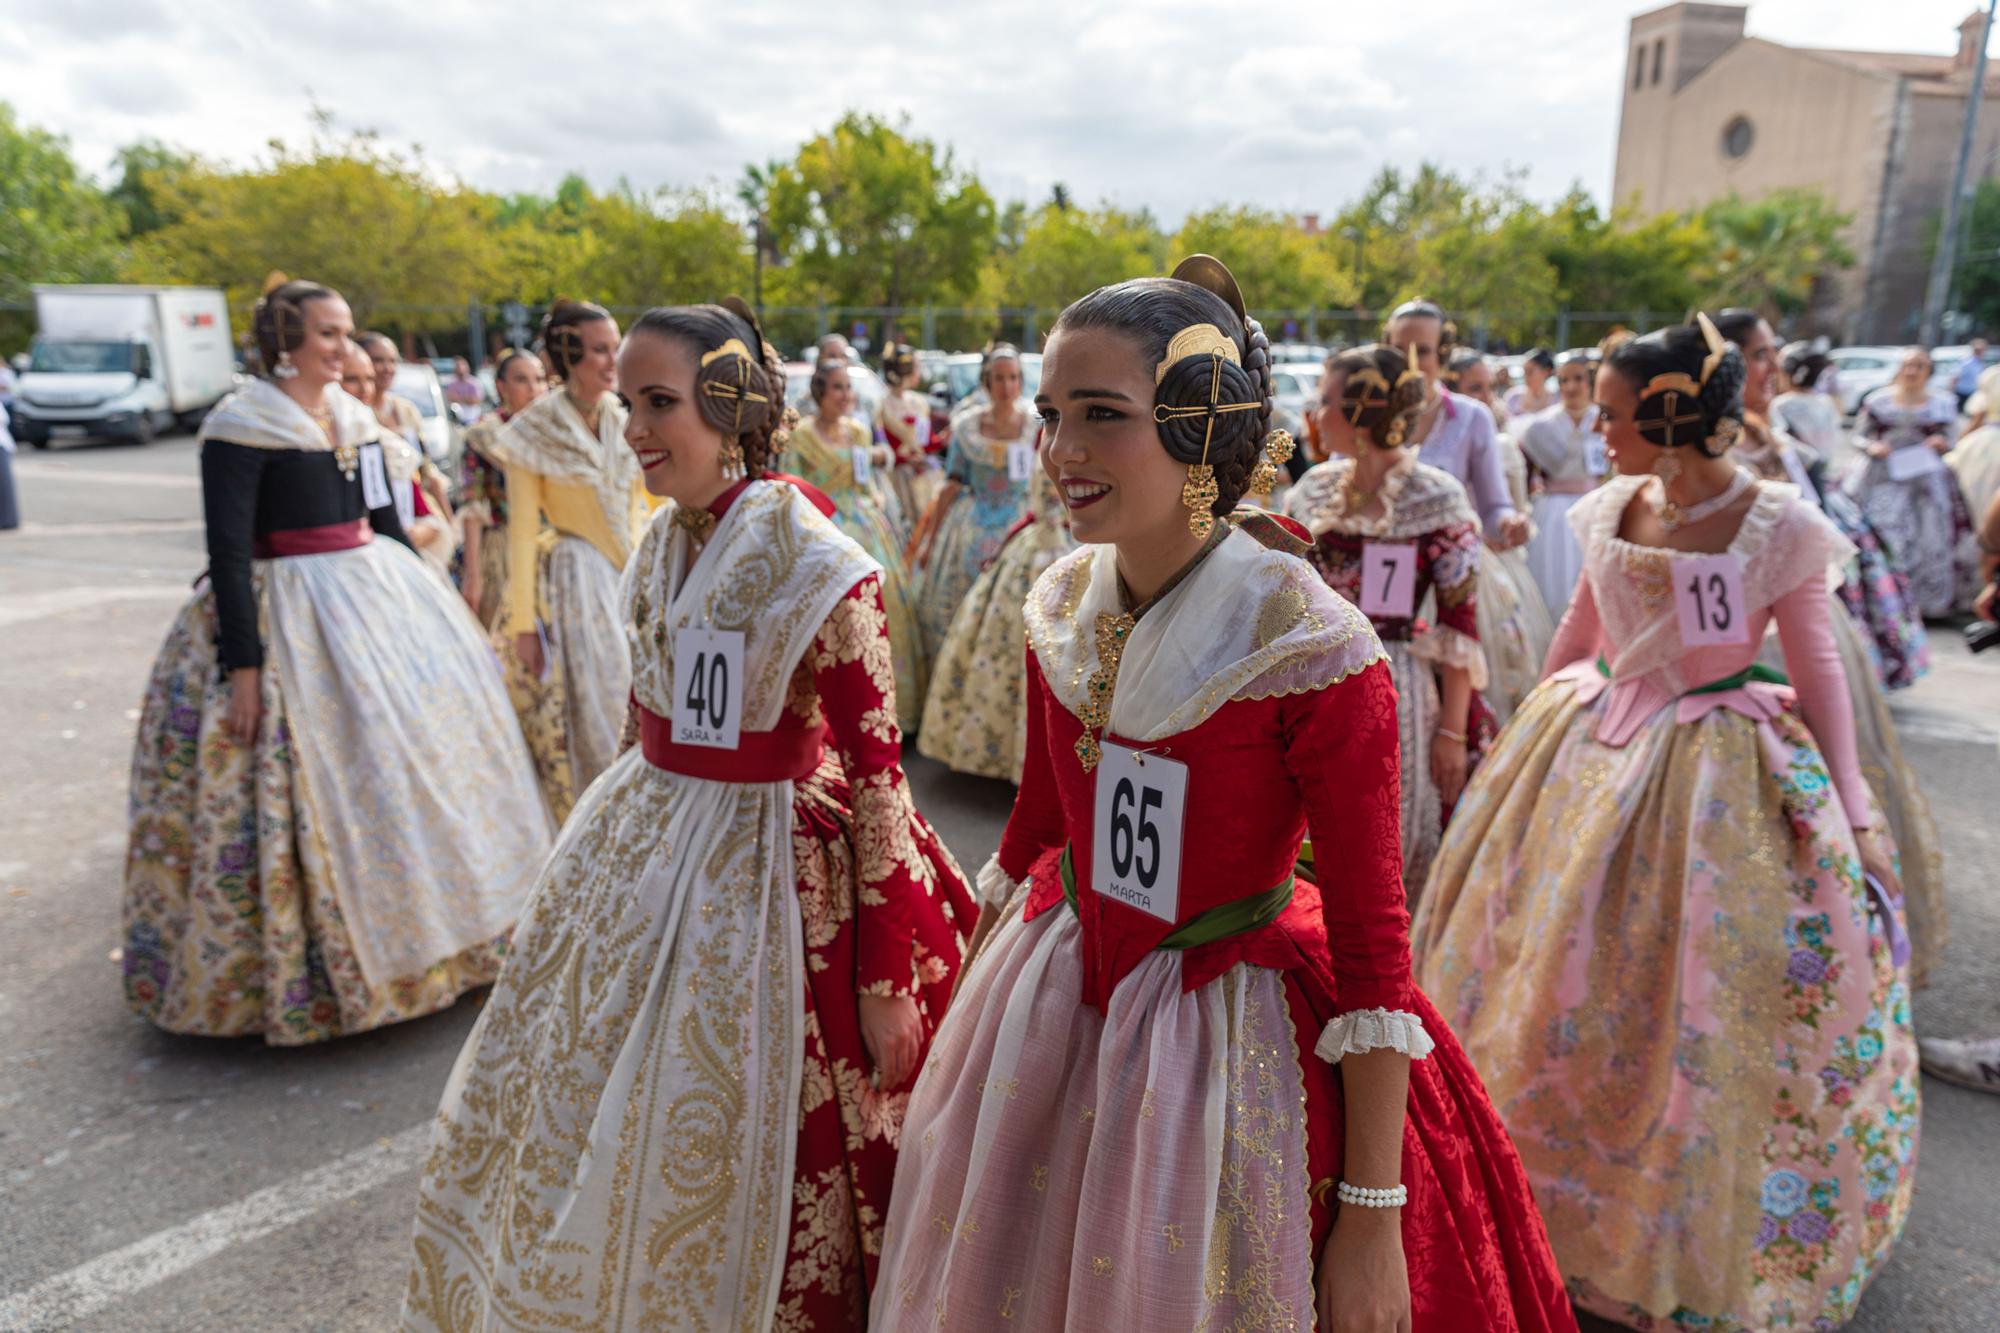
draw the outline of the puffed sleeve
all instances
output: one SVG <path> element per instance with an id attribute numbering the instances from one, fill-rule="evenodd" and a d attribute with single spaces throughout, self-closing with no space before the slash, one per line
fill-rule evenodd
<path id="1" fill-rule="evenodd" d="M 912 996 L 928 979 L 920 975 L 919 922 L 926 914 L 947 913 L 951 886 L 940 882 L 942 875 L 957 876 L 936 842 L 936 835 L 916 811 L 900 764 L 901 736 L 897 721 L 890 642 L 878 577 L 871 573 L 854 586 L 830 613 L 807 655 L 819 701 L 852 793 L 857 907 L 857 993 L 884 996 Z"/>
<path id="2" fill-rule="evenodd" d="M 979 873 L 977 887 L 982 902 L 1003 906 L 1044 851 L 1061 846 L 1066 833 L 1047 732 L 1046 709 L 1054 703 L 1034 652 L 1026 649 L 1026 725 L 1022 782 L 996 854 Z"/>
<path id="3" fill-rule="evenodd" d="M 263 659 L 256 600 L 251 575 L 256 505 L 261 476 L 270 456 L 267 450 L 212 439 L 203 443 L 201 454 L 203 502 L 210 581 L 218 618 L 220 663 L 225 670 L 262 667 Z"/>
<path id="4" fill-rule="evenodd" d="M 510 519 L 508 526 L 509 576 L 507 595 L 507 632 L 516 635 L 534 632 L 538 617 L 539 565 L 537 545 L 541 526 L 541 477 L 530 469 L 510 466 L 505 471 L 505 487 Z"/>
<path id="5" fill-rule="evenodd" d="M 1436 590 L 1436 620 L 1410 642 L 1410 653 L 1438 665 L 1465 669 L 1473 689 L 1484 690 L 1488 683 L 1487 660 L 1478 640 L 1476 591 L 1481 545 L 1479 533 L 1471 522 L 1448 525 L 1424 536 L 1418 543 L 1419 557 Z"/>
<path id="6" fill-rule="evenodd" d="M 1408 915 L 1402 875 L 1400 769 L 1396 695 L 1386 662 L 1378 661 L 1338 684 L 1289 698 L 1282 711 L 1286 767 L 1301 795 L 1313 844 L 1336 993 L 1336 1014 L 1315 1045 L 1319 1057 L 1335 1063 L 1345 1054 L 1389 1047 L 1419 1059 L 1432 1049 L 1432 1040 L 1411 1008 L 1414 990 Z"/>

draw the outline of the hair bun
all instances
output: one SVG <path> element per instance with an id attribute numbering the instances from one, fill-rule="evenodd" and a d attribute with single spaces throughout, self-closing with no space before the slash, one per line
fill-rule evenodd
<path id="1" fill-rule="evenodd" d="M 1252 375 L 1261 365 L 1248 369 L 1216 353 L 1184 356 L 1167 368 L 1155 391 L 1157 429 L 1169 454 L 1181 463 L 1194 464 L 1229 456 L 1262 439 L 1266 403 Z"/>
<path id="2" fill-rule="evenodd" d="M 734 337 L 715 350 L 704 355 L 696 377 L 697 404 L 705 422 L 726 436 L 735 437 L 761 432 L 778 408 L 760 356 L 754 356 L 745 341 Z"/>

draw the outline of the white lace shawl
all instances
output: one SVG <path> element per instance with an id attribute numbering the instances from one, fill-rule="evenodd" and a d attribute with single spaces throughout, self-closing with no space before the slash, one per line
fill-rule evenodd
<path id="1" fill-rule="evenodd" d="M 1309 469 L 1291 489 L 1286 498 L 1285 513 L 1305 525 L 1317 537 L 1328 532 L 1395 540 L 1412 540 L 1445 527 L 1463 523 L 1479 529 L 1479 519 L 1462 484 L 1451 473 L 1419 461 L 1414 453 L 1405 451 L 1385 476 L 1379 492 L 1383 512 L 1371 518 L 1357 518 L 1349 513 L 1346 484 L 1354 469 L 1354 460 L 1342 457 L 1328 460 Z"/>
<path id="2" fill-rule="evenodd" d="M 310 451 L 331 451 L 335 445 L 302 406 L 272 383 L 258 378 L 222 400 L 204 419 L 197 438 L 203 444 L 210 439 L 257 448 Z M 357 445 L 378 439 L 384 433 L 372 410 L 334 384 L 326 390 L 326 401 L 333 414 L 335 429 L 343 444 Z"/>
<path id="3" fill-rule="evenodd" d="M 621 556 L 629 555 L 634 527 L 633 497 L 643 483 L 638 460 L 622 439 L 628 414 L 613 394 L 605 394 L 598 404 L 598 428 L 594 437 L 565 390 L 549 392 L 510 419 L 485 441 L 487 458 L 504 469 L 520 468 L 550 479 L 592 487 L 611 531 L 620 544 Z"/>
<path id="4" fill-rule="evenodd" d="M 1386 655 L 1366 617 L 1330 589 L 1306 561 L 1263 546 L 1250 534 L 1233 530 L 1187 579 L 1141 618 L 1126 642 L 1112 701 L 1110 731 L 1128 739 L 1151 742 L 1192 729 L 1231 700 L 1267 698 L 1329 687 Z M 1039 577 L 1024 606 L 1029 642 L 1055 697 L 1074 714 L 1084 707 L 1087 683 L 1098 667 L 1095 626 L 1099 615 L 1124 612 L 1113 547 L 1094 544 L 1065 555 Z"/>

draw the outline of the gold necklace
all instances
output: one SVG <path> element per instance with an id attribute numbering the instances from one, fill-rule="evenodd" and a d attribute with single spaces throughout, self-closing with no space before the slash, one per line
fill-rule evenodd
<path id="1" fill-rule="evenodd" d="M 350 482 L 355 479 L 358 456 L 358 445 L 341 439 L 335 424 L 334 414 L 330 408 L 323 407 L 317 410 L 307 408 L 308 414 L 333 447 L 334 460 L 344 479 Z"/>
<path id="2" fill-rule="evenodd" d="M 1185 581 L 1205 558 L 1215 550 L 1232 529 L 1228 524 L 1217 524 L 1195 554 L 1161 588 L 1130 611 L 1122 613 L 1100 612 L 1095 619 L 1095 648 L 1099 665 L 1086 686 L 1086 699 L 1076 715 L 1085 728 L 1073 747 L 1086 774 L 1094 771 L 1101 758 L 1100 731 L 1108 725 L 1112 698 L 1125 646 L 1139 619 Z M 1119 587 L 1122 595 L 1125 591 L 1121 575 Z"/>

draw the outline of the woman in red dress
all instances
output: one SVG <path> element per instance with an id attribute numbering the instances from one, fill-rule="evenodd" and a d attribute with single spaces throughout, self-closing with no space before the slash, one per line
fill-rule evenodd
<path id="1" fill-rule="evenodd" d="M 617 357 L 626 439 L 661 506 L 624 573 L 621 594 L 638 738 L 579 799 L 514 936 L 512 955 L 452 1074 L 421 1186 L 404 1328 L 560 1328 L 853 1329 L 863 1324 L 908 1090 L 956 975 L 973 903 L 954 862 L 913 807 L 901 768 L 890 648 L 876 565 L 796 486 L 771 474 L 785 377 L 745 305 L 655 309 L 636 322 Z"/>
<path id="2" fill-rule="evenodd" d="M 982 942 L 912 1096 L 872 1315 L 874 1328 L 1216 1328 L 1459 1331 L 1575 1328 L 1521 1165 L 1471 1067 L 1412 978 L 1401 870 L 1396 700 L 1381 646 L 1365 618 L 1299 557 L 1307 546 L 1267 515 L 1230 512 L 1280 450 L 1263 448 L 1271 409 L 1268 345 L 1224 267 L 1200 255 L 1166 278 L 1105 287 L 1067 309 L 1048 341 L 1038 404 L 1045 420 L 1042 457 L 1085 547 L 1053 564 L 1029 594 L 1029 748 L 1021 792 L 998 853 L 980 874 Z M 1294 858 L 1308 829 L 1320 851 L 1318 886 L 1294 876 Z"/>

